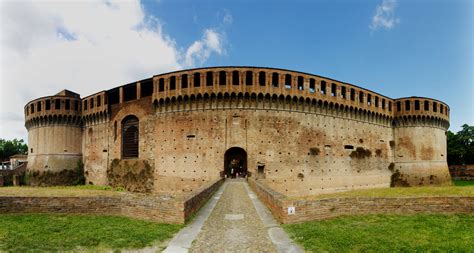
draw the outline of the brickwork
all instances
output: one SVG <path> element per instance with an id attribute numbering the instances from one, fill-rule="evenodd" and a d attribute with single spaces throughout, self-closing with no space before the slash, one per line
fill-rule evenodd
<path id="1" fill-rule="evenodd" d="M 115 184 L 116 180 L 110 172 L 114 161 L 128 160 L 130 164 L 145 160 L 153 170 L 153 175 L 140 175 L 147 178 L 131 182 L 153 181 L 153 193 L 185 193 L 192 192 L 222 176 L 231 156 L 225 153 L 234 148 L 243 150 L 246 162 L 243 166 L 251 177 L 261 176 L 272 189 L 289 196 L 311 195 L 352 189 L 418 185 L 441 185 L 451 183 L 446 161 L 446 141 L 445 132 L 449 125 L 449 106 L 435 99 L 416 97 L 393 99 L 360 87 L 328 78 L 290 70 L 250 67 L 217 67 L 186 70 L 162 74 L 98 93 L 80 99 L 78 94 L 66 92 L 32 101 L 25 106 L 26 127 L 28 128 L 30 149 L 28 171 L 59 171 L 73 168 L 79 159 L 83 160 L 87 183 L 99 185 Z M 138 156 L 124 158 L 124 122 L 131 116 L 139 120 L 136 135 L 127 140 L 138 145 Z M 80 101 L 78 111 L 73 108 L 63 109 L 61 100 Z M 45 109 L 47 101 L 60 101 L 59 109 Z M 140 189 L 136 185 L 125 188 Z"/>
<path id="2" fill-rule="evenodd" d="M 183 224 L 188 219 L 203 205 L 218 188 L 222 183 L 223 180 L 218 180 L 203 187 L 194 193 L 183 195 L 159 195 L 123 193 L 116 196 L 60 197 L 18 197 L 0 196 L 0 214 L 37 213 L 87 214 L 110 215 L 120 215 L 135 218 L 145 219 L 159 222 Z"/>
<path id="3" fill-rule="evenodd" d="M 277 219 L 283 223 L 294 223 L 315 220 L 319 220 L 338 217 L 338 216 L 351 215 L 376 214 L 403 214 L 426 213 L 474 213 L 474 197 L 369 197 L 339 198 L 332 198 L 316 200 L 292 200 L 272 190 L 261 182 L 249 180 L 250 185 L 264 204 L 269 208 Z M 288 212 L 288 207 L 295 207 L 295 213 L 290 215 Z"/>
<path id="4" fill-rule="evenodd" d="M 450 165 L 449 168 L 450 173 L 452 178 L 456 180 L 474 180 L 474 165 Z"/>

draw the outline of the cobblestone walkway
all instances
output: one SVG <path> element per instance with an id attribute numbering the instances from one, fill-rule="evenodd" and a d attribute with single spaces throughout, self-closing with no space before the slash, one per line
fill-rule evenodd
<path id="1" fill-rule="evenodd" d="M 197 237 L 190 248 L 190 252 L 195 252 L 199 253 L 204 252 L 278 252 L 270 239 L 266 229 L 255 209 L 246 189 L 246 182 L 229 180 L 228 184 L 223 193 L 219 201 L 205 223 Z"/>

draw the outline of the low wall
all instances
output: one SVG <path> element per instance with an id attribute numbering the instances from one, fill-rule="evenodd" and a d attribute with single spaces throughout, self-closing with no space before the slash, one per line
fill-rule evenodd
<path id="1" fill-rule="evenodd" d="M 449 165 L 449 171 L 451 175 L 452 179 L 457 180 L 467 180 L 469 181 L 474 180 L 474 165 Z"/>
<path id="2" fill-rule="evenodd" d="M 155 195 L 124 193 L 117 196 L 57 197 L 29 197 L 7 196 L 0 196 L 0 214 L 37 213 L 83 214 L 113 215 L 117 215 L 150 220 L 158 222 L 173 223 L 182 224 L 198 210 L 222 184 L 223 180 L 218 180 L 203 187 L 194 193 L 187 196 Z"/>
<path id="3" fill-rule="evenodd" d="M 261 182 L 253 180 L 249 180 L 249 184 L 261 200 L 281 223 L 294 223 L 313 220 L 321 220 L 346 215 L 381 214 L 403 214 L 426 213 L 474 213 L 474 197 L 380 197 L 365 197 L 343 198 L 333 198 L 314 200 L 292 200 L 283 195 L 272 190 Z M 295 214 L 288 214 L 288 207 L 295 207 Z"/>

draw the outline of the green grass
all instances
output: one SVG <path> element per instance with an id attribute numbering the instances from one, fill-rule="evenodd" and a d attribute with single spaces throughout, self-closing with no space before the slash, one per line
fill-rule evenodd
<path id="1" fill-rule="evenodd" d="M 65 215 L 27 214 L 29 215 L 0 215 L 0 252 L 33 252 L 84 251 L 97 252 L 131 248 L 136 249 L 158 244 L 168 239 L 182 227 L 181 225 L 165 224 L 114 216 Z"/>
<path id="2" fill-rule="evenodd" d="M 453 184 L 456 186 L 474 186 L 474 181 L 470 181 L 458 180 L 453 180 Z"/>
<path id="3" fill-rule="evenodd" d="M 21 196 L 38 197 L 53 196 L 60 197 L 65 196 L 69 197 L 80 196 L 95 196 L 99 195 L 112 196 L 117 195 L 124 191 L 122 188 L 115 188 L 108 186 L 84 185 L 80 185 L 76 186 L 62 186 L 42 187 L 16 186 L 0 187 L 0 196 Z"/>
<path id="4" fill-rule="evenodd" d="M 312 252 L 474 252 L 474 215 L 466 215 L 416 214 L 418 215 L 382 215 L 348 216 L 329 220 L 308 222 L 297 224 L 283 225 L 284 228 L 296 242 L 303 246 L 305 250 Z"/>

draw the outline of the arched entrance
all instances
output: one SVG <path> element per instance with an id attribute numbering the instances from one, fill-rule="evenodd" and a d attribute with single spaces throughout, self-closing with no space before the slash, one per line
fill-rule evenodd
<path id="1" fill-rule="evenodd" d="M 224 158 L 224 172 L 227 177 L 236 177 L 237 175 L 240 177 L 245 177 L 247 174 L 247 154 L 245 150 L 241 148 L 237 147 L 233 147 L 228 149 L 225 153 Z"/>

